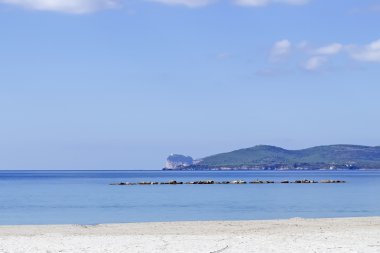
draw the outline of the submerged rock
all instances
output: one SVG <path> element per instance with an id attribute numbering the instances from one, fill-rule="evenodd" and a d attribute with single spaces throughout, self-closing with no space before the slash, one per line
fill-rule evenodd
<path id="1" fill-rule="evenodd" d="M 186 184 L 213 184 L 216 182 L 212 180 L 202 180 L 204 181 L 199 181 L 189 182 Z"/>
<path id="2" fill-rule="evenodd" d="M 308 180 L 304 179 L 306 180 L 295 180 L 294 183 L 302 184 L 317 183 L 319 182 L 317 181 L 312 180 Z"/>
<path id="3" fill-rule="evenodd" d="M 236 181 L 231 181 L 230 184 L 245 184 L 248 182 L 241 180 L 234 180 Z"/>
<path id="4" fill-rule="evenodd" d="M 320 183 L 346 183 L 346 181 L 342 180 L 321 180 Z"/>
<path id="5" fill-rule="evenodd" d="M 243 180 L 223 181 L 220 182 L 212 180 L 205 180 L 195 181 L 185 182 L 173 180 L 166 182 L 157 182 L 145 181 L 136 183 L 126 182 L 112 183 L 109 185 L 174 185 L 189 184 L 193 185 L 198 184 L 247 184 L 247 182 Z M 318 181 L 305 179 L 303 180 L 296 180 L 292 182 L 288 180 L 285 180 L 278 182 L 273 181 L 269 180 L 255 180 L 248 183 L 252 184 L 272 184 L 276 183 L 287 184 L 291 183 L 300 184 L 312 184 L 319 183 Z M 347 182 L 343 180 L 321 180 L 320 183 L 345 183 Z"/>
<path id="6" fill-rule="evenodd" d="M 267 180 L 266 181 L 256 180 L 249 183 L 254 184 L 273 184 L 276 182 Z"/>
<path id="7" fill-rule="evenodd" d="M 117 183 L 112 183 L 109 185 L 136 185 L 137 183 L 124 182 L 121 182 Z"/>
<path id="8" fill-rule="evenodd" d="M 140 182 L 137 184 L 142 185 L 150 185 L 153 183 L 149 182 Z"/>

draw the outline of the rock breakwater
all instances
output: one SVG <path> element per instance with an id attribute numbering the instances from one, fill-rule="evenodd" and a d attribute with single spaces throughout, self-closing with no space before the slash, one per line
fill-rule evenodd
<path id="1" fill-rule="evenodd" d="M 319 180 L 321 181 L 304 179 L 305 180 L 296 180 L 292 181 L 288 180 L 278 181 L 264 180 L 260 180 L 246 181 L 242 180 L 222 181 L 207 180 L 193 181 L 185 182 L 174 180 L 163 182 L 150 181 L 144 182 L 125 182 L 111 183 L 111 185 L 131 186 L 132 185 L 181 185 L 185 184 L 194 185 L 199 185 L 222 184 L 315 184 L 319 183 L 324 184 L 336 184 L 347 183 L 343 180 Z"/>

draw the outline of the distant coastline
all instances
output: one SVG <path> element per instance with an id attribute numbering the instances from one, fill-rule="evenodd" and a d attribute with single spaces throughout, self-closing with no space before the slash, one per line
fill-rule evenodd
<path id="1" fill-rule="evenodd" d="M 339 169 L 341 168 L 334 169 L 312 168 L 306 167 L 301 169 L 299 168 L 296 169 L 292 168 L 287 169 L 281 168 L 267 168 L 263 167 L 255 168 L 243 168 L 235 167 L 231 168 L 221 167 L 207 167 L 193 166 L 189 166 L 187 167 L 177 168 L 173 169 L 163 168 L 160 170 L 165 171 L 275 171 L 282 172 L 280 171 L 292 172 L 296 172 L 319 171 L 323 172 L 330 171 L 359 171 L 363 172 L 380 171 L 380 168 L 365 168 L 345 169 Z"/>
<path id="2" fill-rule="evenodd" d="M 259 145 L 249 148 L 241 149 L 230 152 L 218 154 L 199 159 L 193 159 L 192 157 L 178 154 L 172 154 L 167 158 L 164 170 L 193 171 L 295 171 L 353 171 L 357 170 L 363 171 L 380 170 L 380 146 L 375 147 L 355 145 L 338 145 L 320 146 L 298 150 L 289 150 L 278 147 L 266 145 Z"/>

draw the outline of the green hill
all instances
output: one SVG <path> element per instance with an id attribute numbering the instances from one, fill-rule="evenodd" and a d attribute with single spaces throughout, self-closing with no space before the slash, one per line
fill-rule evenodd
<path id="1" fill-rule="evenodd" d="M 226 169 L 230 168 L 239 169 L 319 169 L 380 169 L 380 147 L 375 147 L 352 145 L 340 145 L 320 146 L 298 150 L 288 150 L 274 146 L 260 145 L 254 147 L 232 151 L 232 152 L 217 154 L 200 159 L 196 164 L 181 169 Z"/>

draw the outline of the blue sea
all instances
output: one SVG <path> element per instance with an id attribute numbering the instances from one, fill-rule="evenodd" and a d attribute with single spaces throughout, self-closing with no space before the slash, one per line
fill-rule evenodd
<path id="1" fill-rule="evenodd" d="M 277 219 L 297 217 L 339 217 L 380 216 L 380 172 L 336 171 L 316 172 L 196 172 L 146 171 L 0 171 L 0 225 L 21 224 L 87 224 L 168 221 L 213 220 L 240 220 Z M 128 182 L 178 180 L 182 181 L 205 180 L 209 179 L 222 181 L 233 180 L 285 180 L 308 179 L 316 180 L 327 179 L 337 179 L 346 180 L 347 184 L 301 184 L 235 185 L 160 185 L 138 186 L 110 186 L 111 182 L 130 181 Z"/>

